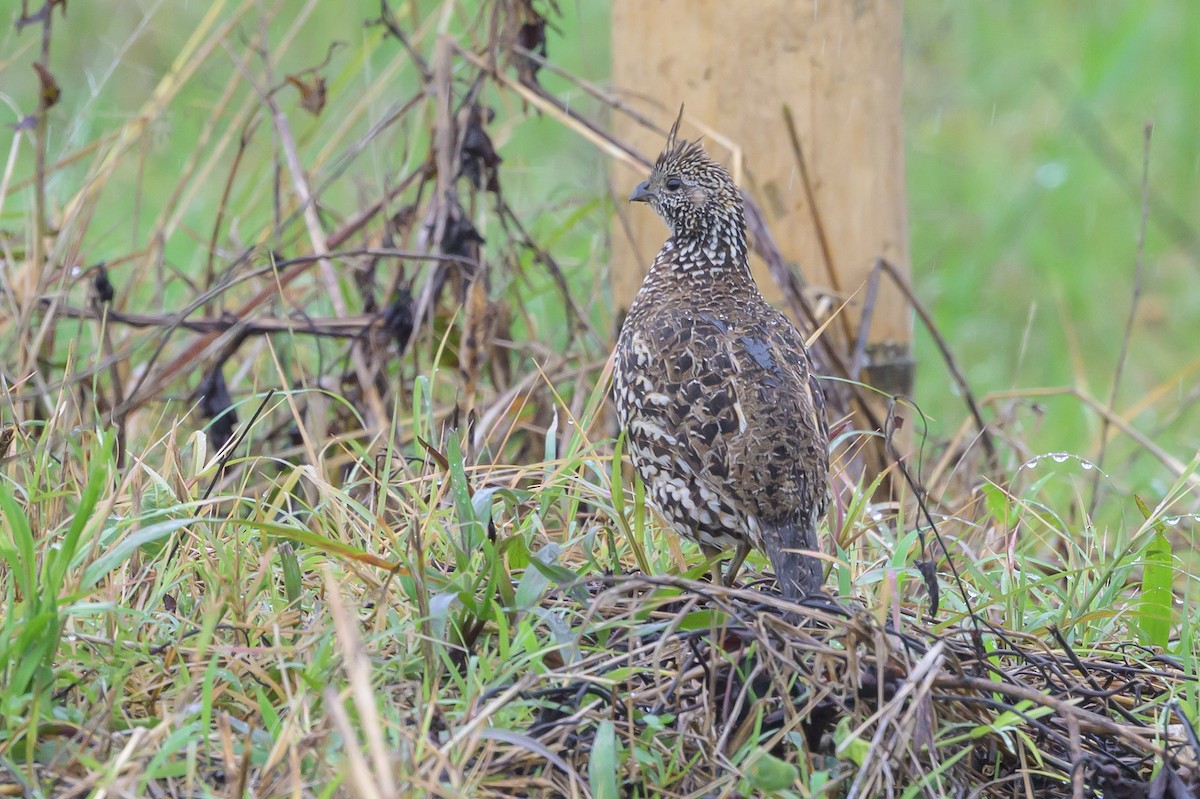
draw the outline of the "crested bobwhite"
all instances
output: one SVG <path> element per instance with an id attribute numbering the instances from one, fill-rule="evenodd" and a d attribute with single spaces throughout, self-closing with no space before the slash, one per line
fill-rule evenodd
<path id="1" fill-rule="evenodd" d="M 677 139 L 678 119 L 648 179 L 635 188 L 629 201 L 649 203 L 671 230 L 628 312 L 618 340 L 614 373 L 616 406 L 633 465 L 645 483 L 649 502 L 678 533 L 697 542 L 711 558 L 727 548 L 735 550 L 725 580 L 731 584 L 751 545 L 767 553 L 784 596 L 796 598 L 818 590 L 824 580 L 820 560 L 795 550 L 817 551 L 816 525 L 827 509 L 827 429 L 823 396 L 802 336 L 784 315 L 770 306 L 760 293 L 749 270 L 743 197 L 726 169 L 708 156 L 698 142 Z"/>

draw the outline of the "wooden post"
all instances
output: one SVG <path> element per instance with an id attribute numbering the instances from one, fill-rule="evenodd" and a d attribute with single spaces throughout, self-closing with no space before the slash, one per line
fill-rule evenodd
<path id="1" fill-rule="evenodd" d="M 909 274 L 902 106 L 902 2 L 898 0 L 760 0 L 738 3 L 727 0 L 612 0 L 612 76 L 615 91 L 633 107 L 666 128 L 684 103 L 683 134 L 704 136 L 707 149 L 727 165 L 760 206 L 785 258 L 797 263 L 807 285 L 829 292 L 835 308 L 849 298 L 844 318 L 826 328 L 842 353 L 850 353 L 862 313 L 866 282 L 876 258 L 885 258 Z M 867 381 L 890 393 L 911 394 L 911 309 L 886 278 L 880 285 L 867 340 Z M 621 308 L 629 304 L 665 234 L 661 222 L 648 214 L 622 211 L 613 232 L 613 292 Z M 614 113 L 614 134 L 653 158 L 663 140 L 622 114 Z M 624 164 L 614 169 L 614 189 L 619 195 L 645 177 Z M 784 114 L 785 105 L 791 110 L 812 195 L 811 204 Z M 777 302 L 780 294 L 761 262 L 753 264 L 755 275 L 767 298 Z M 826 238 L 822 247 L 817 218 Z"/>

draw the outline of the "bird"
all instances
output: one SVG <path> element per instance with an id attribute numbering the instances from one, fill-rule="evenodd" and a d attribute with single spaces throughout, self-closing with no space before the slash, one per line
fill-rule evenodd
<path id="1" fill-rule="evenodd" d="M 624 319 L 615 348 L 613 399 L 632 465 L 644 483 L 648 503 L 675 532 L 698 543 L 720 579 L 720 555 L 733 549 L 723 582 L 731 586 L 751 547 L 766 553 L 783 596 L 794 601 L 819 591 L 824 581 L 816 527 L 828 508 L 828 431 L 824 398 L 805 339 L 789 319 L 765 300 L 750 271 L 743 195 L 726 168 L 707 154 L 700 141 L 679 138 L 681 111 L 649 176 L 634 188 L 629 201 L 649 204 L 670 230 Z"/>

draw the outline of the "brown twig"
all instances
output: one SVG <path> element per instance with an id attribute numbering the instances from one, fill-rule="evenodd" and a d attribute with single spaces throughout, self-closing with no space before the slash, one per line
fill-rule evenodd
<path id="1" fill-rule="evenodd" d="M 1165 754 L 1165 750 L 1154 742 L 1157 733 L 1151 729 L 1144 735 L 1135 732 L 1131 725 L 1120 724 L 1105 716 L 1083 708 L 1072 702 L 1029 687 L 986 678 L 955 675 L 938 678 L 934 683 L 937 688 L 943 690 L 955 690 L 966 689 L 981 692 L 985 697 L 988 691 L 1003 694 L 1011 698 L 1029 702 L 1034 705 L 1051 708 L 1061 717 L 1074 716 L 1080 726 L 1081 731 L 1100 734 L 1120 740 L 1136 751 L 1145 752 L 1158 756 Z"/>
<path id="2" fill-rule="evenodd" d="M 844 295 L 837 272 L 820 210 L 816 200 L 815 191 L 809 173 L 808 165 L 790 107 L 785 103 L 782 110 L 790 141 L 799 171 L 802 185 L 830 286 L 839 296 Z M 848 317 L 843 314 L 842 319 L 843 334 L 848 345 L 854 339 Z"/>
<path id="3" fill-rule="evenodd" d="M 422 83 L 429 83 L 433 77 L 427 62 L 410 42 L 407 35 L 402 31 L 398 24 L 387 0 L 380 0 L 380 17 L 379 21 L 401 45 L 408 55 L 411 61 L 421 74 Z"/>
<path id="4" fill-rule="evenodd" d="M 379 326 L 382 321 L 382 314 L 324 318 L 305 317 L 300 319 L 260 318 L 243 320 L 231 314 L 222 316 L 179 320 L 174 314 L 146 314 L 112 311 L 105 312 L 77 306 L 59 305 L 55 309 L 64 318 L 94 319 L 133 328 L 160 328 L 179 329 L 205 333 L 219 333 L 237 329 L 246 335 L 285 333 L 327 338 L 356 338 L 366 329 Z"/>
<path id="5" fill-rule="evenodd" d="M 980 440 L 986 452 L 990 468 L 995 472 L 999 469 L 999 457 L 987 425 L 966 379 L 960 370 L 949 346 L 924 304 L 918 299 L 907 282 L 896 267 L 885 259 L 876 259 L 875 269 L 886 273 L 912 306 L 936 344 L 947 368 L 959 389 L 980 433 Z"/>
<path id="6" fill-rule="evenodd" d="M 256 120 L 252 118 L 246 124 L 238 141 L 238 145 L 223 188 L 222 195 L 217 206 L 217 210 L 207 248 L 207 258 L 204 273 L 204 288 L 211 288 L 215 281 L 214 268 L 218 239 L 234 183 L 257 124 Z M 206 313 L 212 313 L 212 307 L 206 304 L 205 309 Z"/>
<path id="7" fill-rule="evenodd" d="M 1094 515 L 1099 499 L 1100 480 L 1108 445 L 1109 417 L 1115 409 L 1143 287 L 1146 233 L 1149 216 L 1149 174 L 1150 150 L 1153 128 L 1152 123 L 1147 123 L 1143 130 L 1143 149 L 1141 195 L 1141 213 L 1136 245 L 1130 304 L 1107 404 L 1108 412 L 1102 418 L 1099 436 L 1099 450 L 1096 457 L 1092 481 L 1089 515 Z"/>
<path id="8" fill-rule="evenodd" d="M 132 392 L 123 407 L 126 411 L 140 407 L 185 369 L 190 368 L 198 357 L 212 345 L 217 333 L 211 333 L 192 344 L 154 374 L 150 368 L 166 341 L 165 335 L 143 373 L 142 379 Z M 306 272 L 316 258 L 290 260 L 291 266 L 279 271 L 275 282 L 263 288 L 233 312 L 236 317 L 244 319 Z M 369 209 L 328 240 L 329 247 L 339 246 L 386 206 L 381 200 L 377 205 Z M 392 188 L 393 197 L 408 187 L 411 183 L 425 174 L 425 168 L 423 164 Z M 180 315 L 180 320 L 185 319 L 203 304 L 194 301 Z M 225 291 L 231 286 L 229 281 L 214 287 L 212 291 Z M 434 256 L 420 254 L 424 258 Z M 334 257 L 332 252 L 325 257 Z"/>
<path id="9" fill-rule="evenodd" d="M 1069 396 L 1075 398 L 1102 418 L 1107 419 L 1111 425 L 1135 441 L 1144 451 L 1148 452 L 1170 471 L 1176 479 L 1183 479 L 1191 486 L 1200 486 L 1200 474 L 1181 461 L 1135 428 L 1128 420 L 1117 414 L 1091 395 L 1075 387 L 1047 387 L 1049 388 L 1019 389 L 999 391 L 986 395 L 980 402 L 981 406 L 988 407 L 1002 400 L 1016 398 L 1041 398 L 1059 396 Z"/>
<path id="10" fill-rule="evenodd" d="M 292 185 L 304 221 L 312 251 L 316 255 L 329 300 L 339 315 L 346 315 L 348 311 L 340 290 L 336 272 L 327 255 L 330 249 L 326 235 L 317 212 L 317 201 L 299 156 L 289 119 L 276 102 L 274 94 L 258 87 L 244 64 L 235 55 L 234 60 L 244 71 L 247 81 L 258 88 L 261 99 L 267 106 L 292 179 Z M 388 421 L 389 415 L 378 391 L 370 368 L 362 352 L 356 348 L 349 354 L 357 374 L 360 392 L 370 414 L 367 424 L 379 429 Z"/>

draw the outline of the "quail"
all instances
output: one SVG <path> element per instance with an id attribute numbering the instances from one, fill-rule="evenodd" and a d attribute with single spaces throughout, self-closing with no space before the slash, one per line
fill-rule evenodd
<path id="1" fill-rule="evenodd" d="M 749 269 L 743 198 L 727 169 L 708 156 L 699 142 L 679 139 L 677 119 L 649 177 L 634 189 L 629 201 L 650 204 L 670 230 L 627 314 L 618 339 L 614 369 L 614 400 L 633 466 L 645 484 L 648 502 L 677 534 L 696 541 L 711 559 L 733 549 L 724 582 L 731 584 L 751 546 L 766 552 L 783 595 L 793 600 L 819 590 L 824 579 L 820 560 L 810 554 L 818 549 L 816 526 L 828 507 L 828 437 L 824 400 L 804 339 L 786 316 L 769 305 L 759 291 Z"/>

